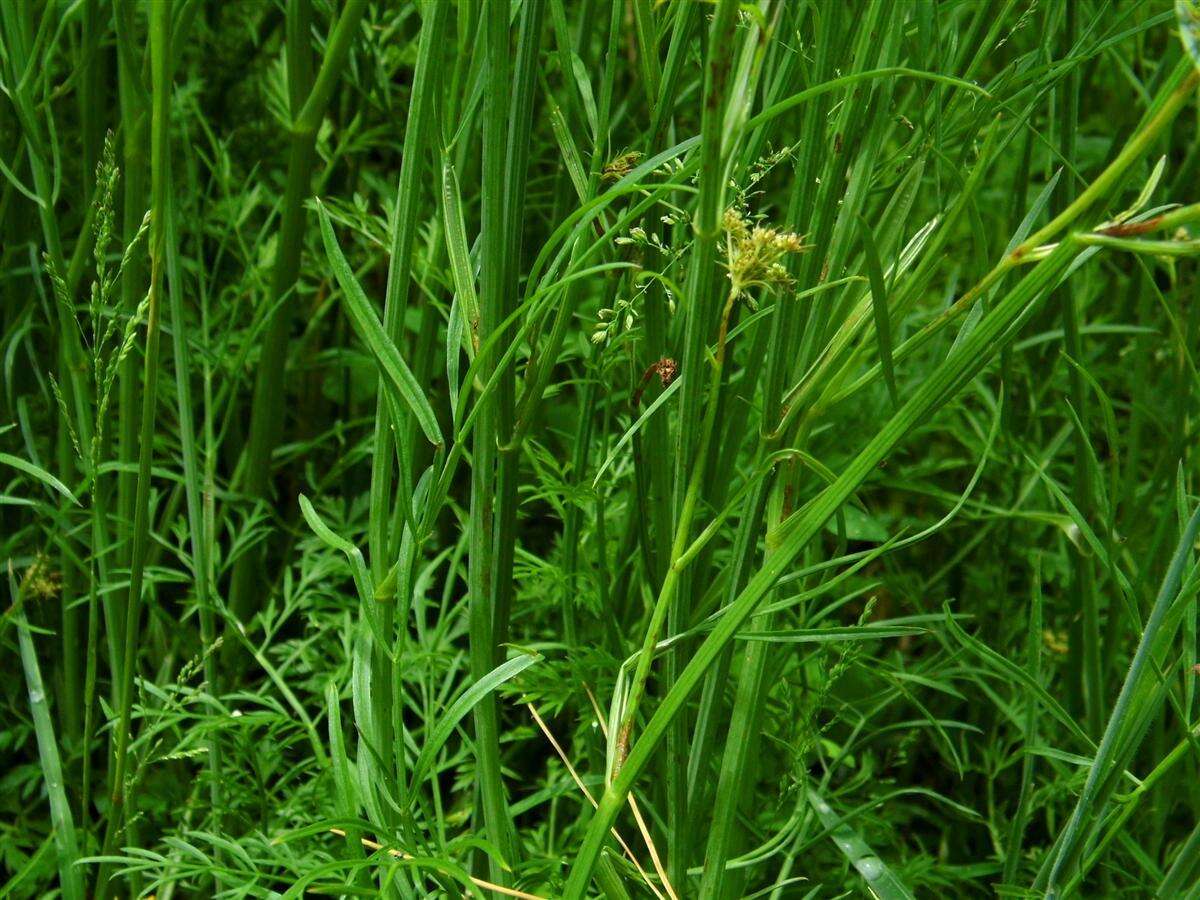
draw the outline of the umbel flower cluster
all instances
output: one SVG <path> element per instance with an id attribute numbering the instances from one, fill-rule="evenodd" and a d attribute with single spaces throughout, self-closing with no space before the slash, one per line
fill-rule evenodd
<path id="1" fill-rule="evenodd" d="M 753 288 L 792 287 L 793 281 L 783 261 L 788 254 L 803 252 L 808 249 L 800 235 L 777 230 L 752 221 L 738 209 L 731 207 L 724 213 L 723 224 L 726 236 L 726 266 L 731 284 L 731 296 L 743 298 L 753 309 L 756 305 L 749 293 Z"/>
<path id="2" fill-rule="evenodd" d="M 783 261 L 788 254 L 804 252 L 810 248 L 798 234 L 772 228 L 751 217 L 733 205 L 725 211 L 723 218 L 726 246 L 725 265 L 730 283 L 729 303 L 742 299 L 750 309 L 757 309 L 757 303 L 751 293 L 754 289 L 791 288 L 794 282 Z M 596 344 L 605 344 L 622 332 L 632 331 L 638 318 L 637 302 L 645 288 L 630 298 L 618 298 L 613 307 L 600 308 L 590 341 Z M 634 226 L 627 236 L 617 237 L 616 243 L 653 247 L 664 254 L 670 250 L 657 235 L 649 235 L 639 226 Z M 674 313 L 674 301 L 667 290 L 670 311 Z"/>

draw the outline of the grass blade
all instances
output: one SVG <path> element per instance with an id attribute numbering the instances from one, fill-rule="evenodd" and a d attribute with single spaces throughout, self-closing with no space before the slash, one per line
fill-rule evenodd
<path id="1" fill-rule="evenodd" d="M 323 206 L 318 203 L 317 209 L 322 238 L 330 265 L 341 289 L 345 307 L 357 333 L 376 361 L 385 380 L 399 403 L 403 403 L 415 416 L 428 440 L 437 448 L 444 443 L 436 417 L 417 381 L 394 343 L 388 337 L 340 249 L 328 215 Z"/>
<path id="2" fill-rule="evenodd" d="M 863 217 L 859 215 L 865 259 L 870 285 L 871 300 L 874 316 L 875 328 L 883 374 L 894 409 L 898 407 L 900 402 L 896 384 L 892 354 L 892 344 L 886 285 L 873 234 L 869 225 Z"/>
<path id="3" fill-rule="evenodd" d="M 911 900 L 914 895 L 874 852 L 855 830 L 837 815 L 826 801 L 814 790 L 808 789 L 807 794 L 808 802 L 825 828 L 830 830 L 830 837 L 866 882 L 867 891 L 878 900 Z"/>
<path id="4" fill-rule="evenodd" d="M 29 627 L 23 612 L 19 610 L 15 613 L 19 647 L 44 781 L 49 802 L 62 896 L 68 900 L 82 900 L 85 896 L 81 870 L 78 866 L 79 854 L 73 817 L 67 796 L 57 740 L 47 702 L 47 697 Z M 19 604 L 20 592 L 10 562 L 8 576 L 11 596 Z"/>

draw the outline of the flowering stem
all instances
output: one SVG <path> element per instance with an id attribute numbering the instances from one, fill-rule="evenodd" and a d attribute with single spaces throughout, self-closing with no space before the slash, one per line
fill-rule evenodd
<path id="1" fill-rule="evenodd" d="M 624 762 L 639 706 L 644 694 L 654 653 L 666 616 L 677 591 L 679 578 L 693 555 L 687 554 L 692 523 L 700 495 L 707 455 L 715 424 L 718 397 L 725 360 L 729 324 L 738 294 L 736 287 L 730 288 L 722 313 L 707 396 L 706 409 L 695 457 L 671 548 L 669 564 L 649 621 L 638 660 L 617 739 L 617 750 L 610 778 L 615 778 Z"/>

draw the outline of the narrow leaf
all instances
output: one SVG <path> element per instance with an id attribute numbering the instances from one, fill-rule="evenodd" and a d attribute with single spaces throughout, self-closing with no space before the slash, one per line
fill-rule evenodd
<path id="1" fill-rule="evenodd" d="M 394 343 L 388 338 L 378 317 L 354 275 L 341 250 L 333 231 L 328 213 L 318 201 L 317 207 L 322 237 L 329 263 L 342 290 L 344 305 L 355 331 L 374 357 L 387 384 L 398 400 L 412 411 L 428 440 L 437 447 L 443 443 L 436 417 L 419 385 Z"/>
<path id="2" fill-rule="evenodd" d="M 427 775 L 437 755 L 461 720 L 471 711 L 478 702 L 502 684 L 539 661 L 542 657 L 535 655 L 523 654 L 501 664 L 461 693 L 447 709 L 429 733 L 412 771 L 411 785 L 414 789 L 409 798 L 415 797 L 415 790 Z"/>
<path id="3" fill-rule="evenodd" d="M 913 894 L 874 852 L 856 831 L 840 817 L 816 791 L 809 789 L 807 793 L 809 802 L 824 827 L 829 830 L 834 842 L 863 878 L 871 895 L 882 900 L 912 900 Z"/>
<path id="4" fill-rule="evenodd" d="M 61 494 L 76 505 L 81 505 L 80 502 L 63 482 L 36 464 L 7 453 L 0 452 L 0 463 L 6 464 L 30 475 Z"/>
<path id="5" fill-rule="evenodd" d="M 895 377 L 886 285 L 872 230 L 866 220 L 860 214 L 859 219 L 862 229 L 862 238 L 865 261 L 871 289 L 871 298 L 882 370 L 893 407 L 898 409 L 899 399 Z"/>

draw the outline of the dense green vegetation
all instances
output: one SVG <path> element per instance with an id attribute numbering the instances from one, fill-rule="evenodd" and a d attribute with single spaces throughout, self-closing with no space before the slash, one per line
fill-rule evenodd
<path id="1" fill-rule="evenodd" d="M 0 583 L 0 896 L 220 896 L 755 897 L 1066 896 L 1200 897 L 1200 598 L 1197 426 L 1200 8 L 1188 0 L 297 0 L 0 0 Z"/>

